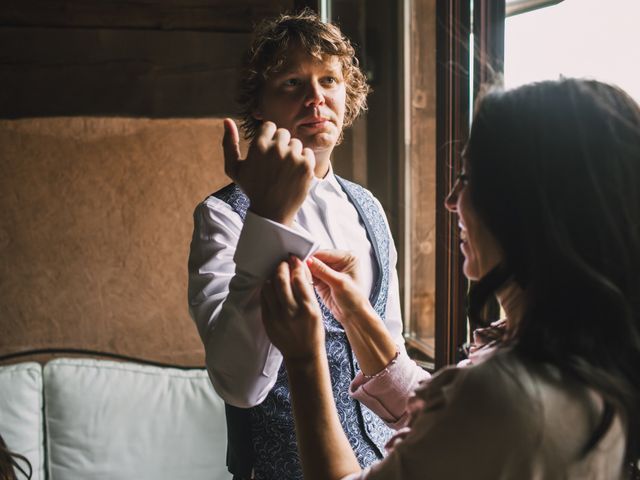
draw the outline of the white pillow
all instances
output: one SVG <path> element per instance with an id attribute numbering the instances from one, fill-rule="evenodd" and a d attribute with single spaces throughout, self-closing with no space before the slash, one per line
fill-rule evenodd
<path id="1" fill-rule="evenodd" d="M 46 425 L 49 457 L 49 479 L 54 480 L 120 480 L 204 479 L 213 480 L 232 478 L 226 468 L 226 427 L 223 401 L 215 394 L 205 370 L 184 370 L 146 366 L 136 364 L 84 359 L 58 359 L 45 364 L 44 371 Z"/>
<path id="2" fill-rule="evenodd" d="M 44 480 L 43 410 L 42 391 L 42 370 L 40 364 L 33 362 L 28 362 L 0 367 L 0 432 L 10 450 L 23 455 L 30 461 L 33 471 L 32 480 Z M 25 478 L 16 470 L 19 479 Z"/>

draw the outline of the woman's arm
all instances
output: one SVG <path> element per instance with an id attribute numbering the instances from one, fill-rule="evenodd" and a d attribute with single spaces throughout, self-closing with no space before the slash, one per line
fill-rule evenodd
<path id="1" fill-rule="evenodd" d="M 339 421 L 332 393 L 326 355 L 323 354 L 312 361 L 299 362 L 294 360 L 285 361 L 292 399 L 298 445 L 303 467 L 304 479 L 328 480 L 340 479 L 350 474 L 360 471 L 360 467 Z"/>
<path id="2" fill-rule="evenodd" d="M 324 342 L 324 328 L 320 311 L 309 279 L 310 275 L 305 265 L 298 258 L 280 264 L 273 280 L 264 285 L 261 297 L 263 320 L 267 333 L 273 343 L 282 353 L 287 371 L 292 400 L 298 445 L 305 479 L 336 480 L 361 470 L 339 421 L 333 397 Z"/>
<path id="3" fill-rule="evenodd" d="M 382 371 L 396 356 L 398 352 L 398 347 L 384 324 L 358 286 L 357 281 L 357 260 L 355 256 L 347 252 L 335 251 L 319 251 L 306 262 L 314 278 L 318 293 L 337 319 L 343 325 L 346 334 L 364 375 L 370 376 Z"/>
<path id="4" fill-rule="evenodd" d="M 350 344 L 361 368 L 350 387 L 351 395 L 368 407 L 392 428 L 397 429 L 404 427 L 408 418 L 406 409 L 408 400 L 415 388 L 424 380 L 428 379 L 430 375 L 413 362 L 407 355 L 403 345 L 397 345 L 386 326 L 374 310 L 367 299 L 359 289 L 357 260 L 351 253 L 335 251 L 318 251 L 308 264 L 314 277 L 317 292 L 344 328 Z"/>

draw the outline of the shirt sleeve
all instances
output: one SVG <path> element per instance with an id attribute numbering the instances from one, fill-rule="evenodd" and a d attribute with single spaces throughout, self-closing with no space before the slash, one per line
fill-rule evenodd
<path id="1" fill-rule="evenodd" d="M 275 383 L 282 359 L 280 352 L 270 343 L 262 324 L 259 302 L 261 284 L 279 262 L 293 253 L 303 256 L 313 251 L 315 243 L 303 232 L 298 232 L 248 212 L 244 223 L 227 204 L 211 196 L 194 211 L 194 228 L 189 257 L 189 283 L 188 292 L 190 313 L 196 324 L 205 348 L 207 369 L 216 392 L 229 404 L 243 408 L 254 406 L 262 402 Z"/>
<path id="2" fill-rule="evenodd" d="M 406 351 L 401 350 L 395 360 L 383 370 L 374 376 L 367 378 L 360 371 L 350 385 L 350 394 L 370 409 L 391 427 L 396 430 L 405 427 L 409 416 L 406 403 L 420 383 L 429 379 L 431 375 L 421 368 L 407 356 Z"/>

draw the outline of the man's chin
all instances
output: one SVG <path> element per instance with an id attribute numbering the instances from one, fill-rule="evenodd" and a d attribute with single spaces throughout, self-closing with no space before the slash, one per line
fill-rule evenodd
<path id="1" fill-rule="evenodd" d="M 323 132 L 300 139 L 305 147 L 311 148 L 315 152 L 320 152 L 328 150 L 333 149 L 337 143 L 338 137 L 332 133 Z"/>

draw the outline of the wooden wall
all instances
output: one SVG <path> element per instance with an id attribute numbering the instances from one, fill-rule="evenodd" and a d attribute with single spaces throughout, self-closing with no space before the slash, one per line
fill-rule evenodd
<path id="1" fill-rule="evenodd" d="M 0 117 L 7 118 L 59 115 L 118 115 L 152 117 L 194 117 L 229 114 L 235 111 L 233 90 L 242 56 L 254 24 L 261 19 L 295 7 L 294 0 L 143 0 L 136 2 L 120 0 L 5 0 L 0 9 Z"/>
<path id="2" fill-rule="evenodd" d="M 222 132 L 221 119 L 161 120 L 121 118 L 60 117 L 0 121 L 0 328 L 0 354 L 40 348 L 82 348 L 123 354 L 164 362 L 191 365 L 203 365 L 202 347 L 186 306 L 187 264 L 194 206 L 209 193 L 226 184 L 219 144 Z"/>
<path id="3" fill-rule="evenodd" d="M 435 271 L 436 219 L 436 53 L 436 0 L 416 0 L 412 2 L 411 19 L 412 27 L 411 31 L 410 64 L 411 71 L 410 90 L 410 121 L 411 125 L 410 168 L 411 172 L 410 179 L 411 203 L 409 232 L 411 248 L 411 301 L 410 316 L 408 320 L 409 342 L 431 357 L 435 358 L 435 301 L 436 279 Z"/>
<path id="4" fill-rule="evenodd" d="M 203 364 L 202 347 L 186 307 L 187 258 L 195 204 L 228 181 L 222 170 L 220 118 L 235 112 L 233 98 L 241 57 L 254 22 L 268 15 L 314 2 L 285 0 L 58 0 L 4 0 L 0 9 L 0 355 L 35 348 L 89 348 L 184 365 Z"/>

